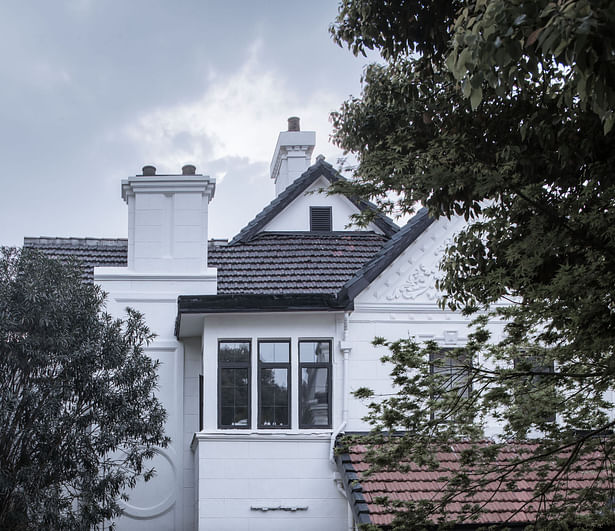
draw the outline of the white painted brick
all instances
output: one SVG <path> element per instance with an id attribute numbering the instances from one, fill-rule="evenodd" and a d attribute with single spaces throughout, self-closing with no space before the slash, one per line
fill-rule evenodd
<path id="1" fill-rule="evenodd" d="M 174 205 L 176 210 L 201 210 L 203 206 L 203 199 L 200 193 L 179 193 L 174 195 Z"/>
<path id="2" fill-rule="evenodd" d="M 174 214 L 174 219 L 176 226 L 183 226 L 196 225 L 200 226 L 202 221 L 202 212 L 198 209 L 177 209 Z"/>
<path id="3" fill-rule="evenodd" d="M 204 240 L 203 235 L 203 231 L 202 227 L 190 225 L 191 226 L 183 226 L 175 227 L 174 232 L 175 245 L 177 246 L 180 243 L 184 242 L 191 243 L 195 243 L 201 246 Z"/>
<path id="4" fill-rule="evenodd" d="M 165 221 L 164 210 L 162 209 L 137 209 L 135 212 L 135 224 L 140 230 L 144 227 L 148 226 L 153 227 L 159 227 L 163 225 Z"/>

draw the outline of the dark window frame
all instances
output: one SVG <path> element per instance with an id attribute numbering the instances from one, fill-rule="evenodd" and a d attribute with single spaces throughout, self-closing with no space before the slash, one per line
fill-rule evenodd
<path id="1" fill-rule="evenodd" d="M 257 340 L 257 429 L 263 429 L 274 430 L 291 429 L 292 423 L 292 350 L 291 339 L 270 339 L 264 338 Z M 262 424 L 261 381 L 261 368 L 276 369 L 282 368 L 287 370 L 287 408 L 288 424 L 280 426 L 272 426 Z M 289 354 L 287 363 L 279 362 L 261 362 L 260 349 L 261 344 L 270 344 L 272 343 L 284 343 L 288 345 L 288 350 Z"/>
<path id="2" fill-rule="evenodd" d="M 300 429 L 331 429 L 332 425 L 332 371 L 333 343 L 331 339 L 307 338 L 298 340 L 298 349 L 297 353 L 298 365 L 298 384 L 299 388 L 298 405 L 298 421 Z M 302 415 L 302 395 L 301 391 L 302 379 L 302 368 L 327 368 L 327 410 L 329 423 L 326 425 L 303 424 L 301 421 Z M 301 349 L 301 343 L 317 343 L 316 342 L 329 343 L 329 362 L 302 362 L 300 353 Z"/>
<path id="3" fill-rule="evenodd" d="M 453 354 L 457 348 L 461 348 L 463 347 L 451 346 L 444 346 L 439 348 L 438 353 L 443 355 L 442 358 L 453 359 L 452 353 Z M 467 377 L 466 377 L 468 384 L 465 391 L 461 396 L 461 398 L 468 398 L 473 389 L 472 382 L 472 376 L 471 371 L 467 371 L 468 373 Z M 435 363 L 438 359 L 434 358 L 434 353 L 430 353 L 429 358 L 429 366 L 430 374 L 435 374 L 435 370 L 436 368 Z M 435 412 L 431 410 L 430 415 L 431 420 L 435 420 Z M 454 374 L 452 370 L 453 367 L 449 363 L 450 370 L 450 378 L 452 378 Z M 466 364 L 467 360 L 462 360 L 459 364 Z M 470 367 L 473 367 L 473 360 L 470 360 Z M 458 373 L 466 372 L 466 370 L 462 369 Z M 451 389 L 444 389 L 445 393 Z M 459 378 L 458 375 L 455 379 Z"/>
<path id="4" fill-rule="evenodd" d="M 333 227 L 332 220 L 332 206 L 310 206 L 310 232 L 331 232 Z M 323 213 L 328 212 L 328 229 L 320 228 L 314 228 L 314 214 L 315 212 Z"/>
<path id="5" fill-rule="evenodd" d="M 218 417 L 217 421 L 218 429 L 251 429 L 252 424 L 251 407 L 251 399 L 252 379 L 251 374 L 252 368 L 252 340 L 245 338 L 230 339 L 227 338 L 223 339 L 218 339 L 217 350 L 217 361 L 218 371 L 217 380 L 217 411 Z M 222 404 L 221 395 L 222 391 L 221 376 L 223 369 L 247 369 L 248 378 L 247 389 L 248 404 L 247 405 L 247 421 L 246 426 L 228 425 L 222 424 Z M 248 343 L 248 362 L 220 362 L 220 345 L 224 343 Z"/>
<path id="6" fill-rule="evenodd" d="M 555 365 L 553 360 L 550 360 L 549 365 L 545 364 L 545 360 L 529 354 L 523 348 L 513 359 L 513 366 L 514 370 L 518 370 L 521 363 L 526 360 L 530 363 L 532 375 L 527 375 L 529 387 L 538 387 L 543 377 L 555 373 Z M 556 411 L 552 411 L 546 418 L 541 420 L 547 423 L 556 423 Z"/>

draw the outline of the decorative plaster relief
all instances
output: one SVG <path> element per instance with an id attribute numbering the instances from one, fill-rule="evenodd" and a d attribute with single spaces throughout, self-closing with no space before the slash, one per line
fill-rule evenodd
<path id="1" fill-rule="evenodd" d="M 450 220 L 442 219 L 437 221 L 433 224 L 390 265 L 372 284 L 366 291 L 362 302 L 369 305 L 368 301 L 397 306 L 406 303 L 415 304 L 419 303 L 435 305 L 440 294 L 435 287 L 436 281 L 443 275 L 439 269 L 439 264 L 447 247 L 453 243 L 455 235 L 460 231 L 465 224 L 464 218 L 454 218 Z"/>
<path id="2" fill-rule="evenodd" d="M 452 236 L 445 240 L 431 253 L 424 253 L 423 263 L 419 264 L 407 275 L 405 280 L 393 287 L 392 291 L 387 294 L 385 299 L 392 301 L 401 299 L 413 301 L 419 299 L 430 301 L 436 301 L 440 293 L 436 288 L 435 283 L 441 276 L 441 272 L 439 269 L 439 263 L 446 249 L 453 241 Z M 411 258 L 408 263 L 413 263 Z"/>
<path id="3" fill-rule="evenodd" d="M 165 513 L 175 505 L 176 499 L 176 489 L 169 487 L 177 483 L 177 474 L 171 457 L 162 449 L 155 449 L 156 455 L 146 466 L 155 467 L 156 474 L 147 484 L 145 489 L 143 480 L 139 481 L 136 488 L 129 492 L 129 502 L 121 502 L 124 515 L 134 518 L 143 519 L 152 519 Z"/>

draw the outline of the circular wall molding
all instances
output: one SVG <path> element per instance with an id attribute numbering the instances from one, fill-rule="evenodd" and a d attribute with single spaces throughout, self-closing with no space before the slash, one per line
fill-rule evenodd
<path id="1" fill-rule="evenodd" d="M 174 452 L 170 449 L 155 449 L 156 455 L 151 461 L 151 465 L 156 469 L 156 475 L 147 482 L 140 480 L 131 492 L 148 493 L 144 496 L 136 496 L 134 502 L 130 497 L 128 502 L 120 501 L 124 515 L 132 518 L 147 519 L 158 517 L 172 508 L 176 501 L 176 486 L 177 474 L 173 458 Z"/>

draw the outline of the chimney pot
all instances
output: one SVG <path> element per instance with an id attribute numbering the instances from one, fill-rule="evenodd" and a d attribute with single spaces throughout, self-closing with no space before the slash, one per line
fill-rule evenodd
<path id="1" fill-rule="evenodd" d="M 288 131 L 300 131 L 300 118 L 295 116 L 288 118 Z"/>
<path id="2" fill-rule="evenodd" d="M 195 175 L 196 171 L 196 167 L 191 164 L 187 164 L 182 167 L 182 174 L 185 175 Z"/>
<path id="3" fill-rule="evenodd" d="M 151 176 L 156 175 L 156 167 L 152 165 L 146 165 L 142 167 L 142 175 L 145 176 Z"/>

